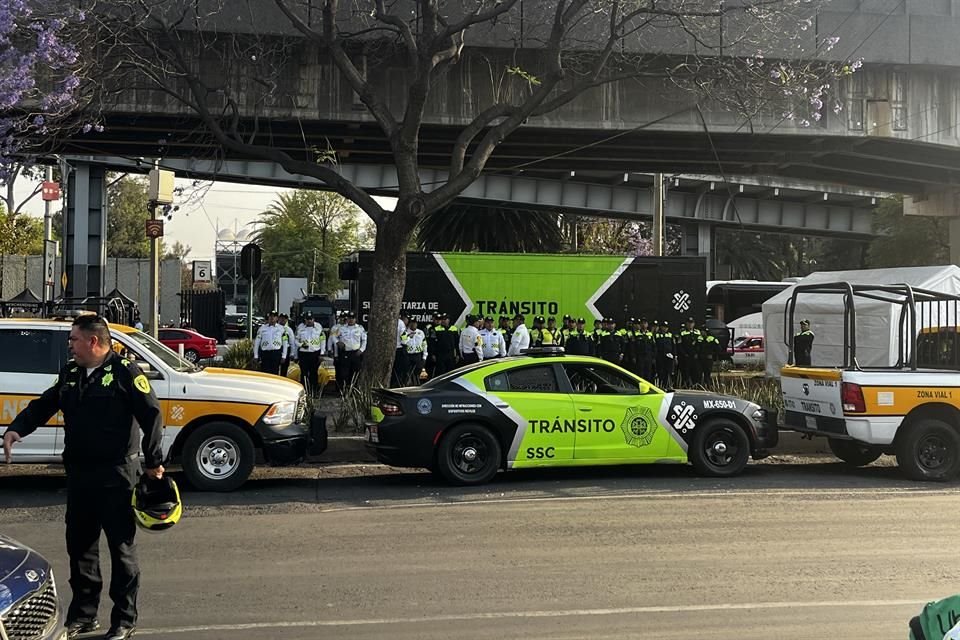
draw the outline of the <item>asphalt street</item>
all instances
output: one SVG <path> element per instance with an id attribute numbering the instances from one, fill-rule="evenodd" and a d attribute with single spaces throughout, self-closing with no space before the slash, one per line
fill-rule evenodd
<path id="1" fill-rule="evenodd" d="M 857 470 L 809 457 L 751 465 L 743 477 L 726 481 L 700 479 L 684 468 L 632 468 L 519 472 L 502 475 L 488 487 L 461 489 L 439 485 L 427 474 L 378 467 L 332 466 L 264 470 L 240 491 L 226 495 L 185 492 L 186 516 L 177 528 L 165 534 L 141 536 L 141 637 L 215 639 L 397 638 L 402 639 L 491 638 L 906 638 L 908 620 L 927 601 L 960 591 L 954 575 L 960 559 L 954 524 L 960 484 L 934 485 L 905 482 L 889 464 Z M 63 525 L 64 482 L 55 470 L 0 466 L 0 530 L 34 547 L 53 561 L 67 596 Z"/>

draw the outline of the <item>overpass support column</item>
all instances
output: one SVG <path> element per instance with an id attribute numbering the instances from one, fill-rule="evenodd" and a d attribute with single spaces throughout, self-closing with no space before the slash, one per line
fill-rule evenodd
<path id="1" fill-rule="evenodd" d="M 706 222 L 684 225 L 681 240 L 681 256 L 700 256 L 706 258 L 706 276 L 708 280 L 712 279 L 713 273 L 713 238 L 714 234 L 713 225 Z"/>
<path id="2" fill-rule="evenodd" d="M 80 163 L 71 165 L 67 185 L 67 203 L 63 223 L 64 229 L 64 266 L 68 284 L 64 290 L 64 298 L 80 298 L 103 295 L 103 281 L 106 259 L 107 235 L 107 189 L 106 168 L 99 166 Z"/>
<path id="3" fill-rule="evenodd" d="M 960 217 L 952 217 L 949 221 L 949 256 L 950 264 L 956 265 L 960 265 Z"/>

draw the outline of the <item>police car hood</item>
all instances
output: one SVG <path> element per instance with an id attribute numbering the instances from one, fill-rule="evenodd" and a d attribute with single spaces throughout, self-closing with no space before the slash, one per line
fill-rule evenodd
<path id="1" fill-rule="evenodd" d="M 216 400 L 235 399 L 246 402 L 259 402 L 265 404 L 286 400 L 296 400 L 303 389 L 299 383 L 279 376 L 252 371 L 213 367 L 209 367 L 190 375 L 190 385 L 189 394 L 193 396 L 203 395 Z"/>

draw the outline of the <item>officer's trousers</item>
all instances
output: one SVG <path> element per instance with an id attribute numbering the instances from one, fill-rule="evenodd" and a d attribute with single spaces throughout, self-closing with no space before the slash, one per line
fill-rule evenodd
<path id="1" fill-rule="evenodd" d="M 462 365 L 466 365 L 476 363 L 480 361 L 479 357 L 474 351 L 469 353 L 461 353 L 462 361 Z"/>
<path id="2" fill-rule="evenodd" d="M 672 390 L 674 386 L 672 378 L 673 378 L 674 360 L 665 356 L 657 357 L 657 372 L 658 386 L 666 391 Z"/>
<path id="3" fill-rule="evenodd" d="M 445 354 L 443 355 L 437 355 L 434 370 L 434 375 L 438 376 L 453 370 L 455 366 L 454 359 L 452 354 Z"/>
<path id="4" fill-rule="evenodd" d="M 401 347 L 396 349 L 393 367 L 391 377 L 391 387 L 397 387 L 404 386 L 407 375 L 406 373 L 409 367 L 406 350 Z"/>
<path id="5" fill-rule="evenodd" d="M 260 368 L 261 372 L 268 373 L 279 376 L 281 363 L 281 350 L 279 349 L 265 351 L 261 349 L 260 354 Z"/>
<path id="6" fill-rule="evenodd" d="M 343 374 L 343 381 L 340 387 L 342 391 L 348 389 L 355 381 L 356 377 L 359 373 L 362 363 L 362 356 L 358 350 L 344 352 L 342 368 Z"/>
<path id="7" fill-rule="evenodd" d="M 101 529 L 106 536 L 111 559 L 111 574 L 109 594 L 114 604 L 111 614 L 111 627 L 134 626 L 137 620 L 137 597 L 140 573 L 137 561 L 134 541 L 136 530 L 131 504 L 131 489 L 124 487 L 71 486 L 68 478 L 66 520 L 66 542 L 70 563 L 70 583 L 73 595 L 67 614 L 67 622 L 93 620 L 97 618 L 102 584 L 99 559 L 99 544 Z"/>
<path id="8" fill-rule="evenodd" d="M 648 356 L 638 358 L 637 372 L 640 377 L 649 382 L 656 384 L 653 358 Z"/>
<path id="9" fill-rule="evenodd" d="M 713 359 L 702 358 L 699 362 L 700 366 L 701 377 L 700 379 L 701 383 L 708 386 L 712 384 Z"/>
<path id="10" fill-rule="evenodd" d="M 423 368 L 423 355 L 420 353 L 409 354 L 405 354 L 406 364 L 403 384 L 407 385 L 416 386 L 420 384 L 420 374 Z"/>
<path id="11" fill-rule="evenodd" d="M 319 389 L 318 369 L 320 360 L 320 352 L 299 351 L 298 355 L 301 378 L 300 376 L 301 383 L 310 394 L 315 394 L 322 390 Z"/>

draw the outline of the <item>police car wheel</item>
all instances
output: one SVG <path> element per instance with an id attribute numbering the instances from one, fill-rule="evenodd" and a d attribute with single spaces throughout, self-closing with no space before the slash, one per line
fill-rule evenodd
<path id="1" fill-rule="evenodd" d="M 850 440 L 843 440 L 834 438 L 830 438 L 827 443 L 834 455 L 848 465 L 856 467 L 866 466 L 877 460 L 883 453 L 881 448 Z"/>
<path id="2" fill-rule="evenodd" d="M 441 439 L 437 453 L 436 468 L 445 480 L 456 485 L 474 485 L 486 483 L 493 479 L 500 467 L 502 456 L 500 445 L 493 433 L 485 426 L 474 424 L 461 424 L 453 427 L 447 431 Z"/>
<path id="3" fill-rule="evenodd" d="M 896 448 L 898 465 L 907 477 L 914 480 L 945 481 L 952 479 L 960 472 L 960 435 L 952 425 L 938 419 L 923 419 L 900 428 L 905 430 L 898 439 Z"/>
<path id="4" fill-rule="evenodd" d="M 190 484 L 198 490 L 224 492 L 232 491 L 238 488 L 248 479 L 254 466 L 255 452 L 252 440 L 238 425 L 222 422 L 212 422 L 201 426 L 192 432 L 188 437 L 183 448 L 182 461 L 183 470 Z"/>
<path id="5" fill-rule="evenodd" d="M 697 427 L 695 436 L 689 450 L 689 458 L 696 471 L 701 475 L 715 477 L 731 477 L 741 473 L 749 461 L 750 451 L 750 443 L 747 434 L 739 424 L 727 419 L 715 419 Z"/>

